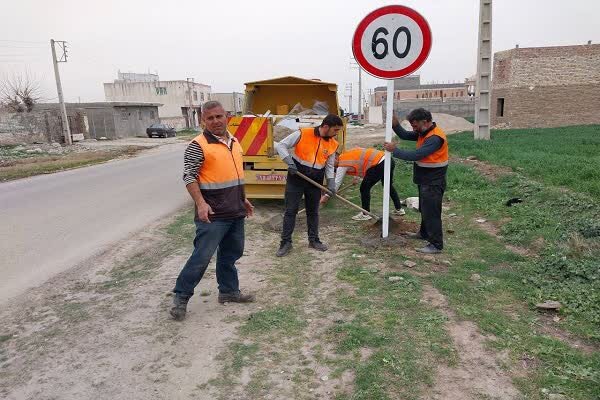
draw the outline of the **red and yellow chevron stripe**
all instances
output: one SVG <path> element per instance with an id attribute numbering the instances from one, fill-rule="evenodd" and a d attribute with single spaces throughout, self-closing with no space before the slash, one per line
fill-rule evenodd
<path id="1" fill-rule="evenodd" d="M 259 117 L 230 117 L 228 124 L 228 129 L 231 134 L 233 134 L 240 143 L 243 149 L 245 155 L 250 156 L 267 155 L 267 149 L 270 126 L 269 122 L 269 118 Z"/>

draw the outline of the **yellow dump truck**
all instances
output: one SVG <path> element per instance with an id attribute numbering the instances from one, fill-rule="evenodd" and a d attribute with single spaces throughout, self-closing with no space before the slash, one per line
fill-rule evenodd
<path id="1" fill-rule="evenodd" d="M 287 165 L 280 160 L 274 148 L 274 143 L 282 127 L 287 128 L 290 132 L 301 127 L 317 126 L 328 113 L 341 116 L 337 95 L 337 85 L 313 79 L 305 79 L 292 76 L 246 83 L 244 116 L 231 116 L 228 121 L 228 129 L 240 142 L 244 152 L 243 156 L 246 188 L 248 198 L 283 199 L 287 174 Z M 344 128 L 336 139 L 340 142 L 340 151 L 344 148 L 346 137 L 346 122 L 344 118 Z"/>

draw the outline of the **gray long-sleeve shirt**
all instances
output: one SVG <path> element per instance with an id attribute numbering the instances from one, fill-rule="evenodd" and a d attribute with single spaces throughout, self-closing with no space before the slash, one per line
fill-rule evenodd
<path id="1" fill-rule="evenodd" d="M 393 153 L 394 157 L 408 161 L 418 161 L 439 150 L 445 141 L 438 136 L 434 135 L 424 141 L 423 145 L 418 149 L 411 151 L 412 150 L 395 149 Z M 421 167 L 414 163 L 414 171 L 413 182 L 418 185 L 424 184 L 435 185 L 445 185 L 447 166 L 436 168 L 427 168 Z M 393 126 L 394 132 L 403 140 L 417 141 L 419 135 L 417 132 L 405 130 L 401 125 Z"/>
<path id="2" fill-rule="evenodd" d="M 414 150 L 394 149 L 393 156 L 400 159 L 408 161 L 418 161 L 432 154 L 440 148 L 443 144 L 443 139 L 435 135 L 428 138 L 419 149 Z M 399 124 L 393 127 L 394 132 L 403 140 L 417 141 L 418 137 L 417 133 L 413 131 L 407 131 Z"/>
<path id="3" fill-rule="evenodd" d="M 275 149 L 283 161 L 287 157 L 291 157 L 290 150 L 295 147 L 300 140 L 301 136 L 301 132 L 299 130 L 294 132 L 279 142 L 275 142 Z M 327 158 L 325 170 L 325 175 L 327 179 L 334 178 L 335 172 L 335 152 Z"/>

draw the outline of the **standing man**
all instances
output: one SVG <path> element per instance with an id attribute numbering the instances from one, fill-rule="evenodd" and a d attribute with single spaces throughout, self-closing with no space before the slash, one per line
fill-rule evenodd
<path id="1" fill-rule="evenodd" d="M 422 253 L 431 254 L 440 254 L 443 248 L 442 213 L 442 201 L 444 192 L 446 188 L 446 179 L 449 155 L 446 135 L 432 120 L 432 114 L 421 107 L 410 112 L 407 118 L 414 131 L 406 131 L 400 124 L 395 115 L 393 119 L 393 130 L 401 139 L 415 141 L 417 142 L 415 151 L 398 149 L 395 144 L 386 142 L 384 146 L 386 150 L 392 152 L 393 156 L 400 159 L 414 162 L 414 173 L 413 182 L 418 185 L 419 195 L 419 208 L 422 218 L 420 231 L 409 236 L 418 239 L 426 240 L 430 242 L 424 247 L 416 250 Z"/>
<path id="2" fill-rule="evenodd" d="M 339 190 L 345 175 L 348 174 L 355 177 L 353 183 L 357 183 L 359 178 L 363 178 L 360 188 L 362 208 L 370 212 L 371 190 L 379 181 L 383 186 L 384 178 L 384 152 L 373 148 L 365 148 L 357 147 L 344 152 L 337 157 L 336 164 L 336 172 L 335 176 L 336 190 Z M 395 209 L 392 213 L 400 216 L 405 215 L 397 192 L 393 185 L 393 177 L 395 165 L 395 161 L 391 159 L 390 180 L 391 184 L 390 189 L 390 193 Z M 360 212 L 351 219 L 359 221 L 372 219 L 370 215 Z M 329 199 L 330 195 L 324 194 L 321 200 L 322 203 L 326 203 Z"/>
<path id="3" fill-rule="evenodd" d="M 319 216 L 319 204 L 322 191 L 296 174 L 300 172 L 315 181 L 321 183 L 326 176 L 328 189 L 335 193 L 335 157 L 338 143 L 335 137 L 343 127 L 343 121 L 338 115 L 329 114 L 322 122 L 320 126 L 316 127 L 302 128 L 274 145 L 283 162 L 288 163 L 288 173 L 285 194 L 285 212 L 280 247 L 276 254 L 279 258 L 286 255 L 292 250 L 292 235 L 301 198 L 304 194 L 308 231 L 309 247 L 321 251 L 327 251 L 327 246 L 320 241 L 318 232 Z"/>
<path id="4" fill-rule="evenodd" d="M 169 314 L 177 321 L 185 318 L 188 301 L 202 278 L 213 255 L 217 250 L 216 274 L 219 292 L 218 303 L 232 302 L 245 303 L 254 301 L 254 296 L 240 293 L 238 275 L 235 263 L 243 255 L 244 245 L 244 219 L 253 214 L 253 206 L 245 196 L 242 155 L 243 151 L 239 143 L 227 130 L 226 112 L 218 101 L 208 101 L 202 107 L 202 118 L 205 128 L 204 132 L 191 141 L 185 152 L 183 178 L 188 192 L 195 203 L 195 215 L 196 235 L 194 241 L 194 250 L 178 276 L 174 290 L 174 304 Z"/>

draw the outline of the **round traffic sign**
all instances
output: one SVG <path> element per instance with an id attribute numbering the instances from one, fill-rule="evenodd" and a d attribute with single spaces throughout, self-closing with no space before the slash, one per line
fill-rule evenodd
<path id="1" fill-rule="evenodd" d="M 399 78 L 410 74 L 415 71 L 424 63 L 428 56 L 431 48 L 432 38 L 431 31 L 427 22 L 422 15 L 411 8 L 399 5 L 390 5 L 375 10 L 366 16 L 359 24 L 354 34 L 352 45 L 354 56 L 361 67 L 370 74 L 379 78 L 390 79 Z"/>

